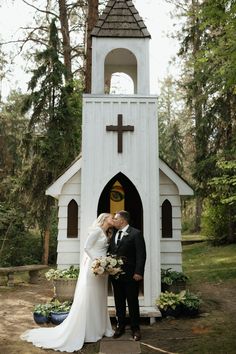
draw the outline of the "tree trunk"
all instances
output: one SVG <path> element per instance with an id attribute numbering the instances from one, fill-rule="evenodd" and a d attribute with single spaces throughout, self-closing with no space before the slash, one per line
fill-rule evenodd
<path id="1" fill-rule="evenodd" d="M 87 24 L 86 39 L 86 55 L 85 53 L 86 59 L 85 80 L 85 92 L 87 93 L 91 93 L 91 79 L 92 59 L 92 40 L 91 33 L 97 21 L 98 17 L 98 0 L 88 0 Z"/>
<path id="2" fill-rule="evenodd" d="M 49 253 L 49 248 L 50 234 L 49 227 L 45 230 L 44 237 L 44 247 L 43 258 L 42 260 L 43 264 L 48 265 Z"/>
<path id="3" fill-rule="evenodd" d="M 70 35 L 68 21 L 68 17 L 66 4 L 66 0 L 59 0 L 59 15 L 63 40 L 63 50 L 64 62 L 66 69 L 66 79 L 67 81 L 71 80 L 73 76 L 72 74 L 71 53 Z"/>
<path id="4" fill-rule="evenodd" d="M 49 253 L 50 232 L 51 211 L 52 207 L 52 202 L 50 197 L 48 197 L 47 200 L 45 209 L 44 220 L 44 224 L 43 229 L 44 227 L 43 244 L 43 248 L 42 263 L 46 265 L 48 265 Z"/>
<path id="5" fill-rule="evenodd" d="M 195 213 L 195 220 L 194 231 L 196 232 L 200 232 L 201 230 L 201 222 L 202 208 L 203 200 L 200 196 L 196 196 L 196 198 L 195 203 L 196 201 L 195 208 L 196 206 Z"/>

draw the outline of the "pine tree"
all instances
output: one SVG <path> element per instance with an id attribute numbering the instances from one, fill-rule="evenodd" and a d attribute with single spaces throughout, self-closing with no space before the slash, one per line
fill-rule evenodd
<path id="1" fill-rule="evenodd" d="M 32 111 L 27 133 L 24 140 L 25 148 L 25 158 L 24 169 L 22 177 L 22 184 L 28 199 L 31 206 L 31 213 L 37 222 L 41 231 L 44 236 L 44 263 L 47 263 L 48 257 L 49 232 L 52 209 L 54 203 L 51 197 L 45 196 L 45 190 L 52 182 L 75 157 L 80 152 L 81 106 L 81 94 L 75 91 L 75 84 L 65 80 L 66 74 L 66 69 L 59 56 L 60 46 L 55 20 L 50 23 L 48 48 L 41 52 L 36 53 L 36 62 L 37 66 L 29 83 L 29 88 L 31 92 L 25 102 L 24 112 Z"/>

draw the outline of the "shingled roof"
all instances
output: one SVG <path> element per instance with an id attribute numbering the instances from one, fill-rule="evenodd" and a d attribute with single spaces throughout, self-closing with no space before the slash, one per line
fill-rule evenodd
<path id="1" fill-rule="evenodd" d="M 105 9 L 102 14 L 99 18 L 97 23 L 92 32 L 91 35 L 95 37 L 115 37 L 138 38 L 149 38 L 151 37 L 143 21 L 134 5 L 132 1 L 128 0 L 109 0 Z"/>

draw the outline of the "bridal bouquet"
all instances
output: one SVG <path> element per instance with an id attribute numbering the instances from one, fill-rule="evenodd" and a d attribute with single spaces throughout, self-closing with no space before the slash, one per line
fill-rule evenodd
<path id="1" fill-rule="evenodd" d="M 113 255 L 106 255 L 108 256 L 101 257 L 94 260 L 91 267 L 92 271 L 95 275 L 101 275 L 108 274 L 113 276 L 118 279 L 120 275 L 124 273 L 121 266 L 125 263 L 124 262 L 121 257 L 120 257 Z"/>

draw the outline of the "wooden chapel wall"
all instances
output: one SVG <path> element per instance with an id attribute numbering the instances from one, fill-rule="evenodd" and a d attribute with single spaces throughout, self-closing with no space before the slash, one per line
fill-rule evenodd
<path id="1" fill-rule="evenodd" d="M 71 265 L 79 265 L 80 257 L 80 205 L 81 183 L 81 171 L 79 171 L 63 186 L 58 202 L 58 235 L 57 258 L 57 265 L 59 269 L 67 268 Z M 67 210 L 69 202 L 73 199 L 78 203 L 78 238 L 67 238 L 67 217 L 68 215 Z"/>
<path id="2" fill-rule="evenodd" d="M 161 238 L 161 268 L 171 268 L 177 271 L 182 271 L 182 256 L 181 233 L 181 202 L 179 193 L 178 189 L 174 183 L 160 170 L 160 217 L 162 217 L 162 206 L 163 202 L 167 199 L 171 203 L 172 207 L 172 221 L 173 233 L 172 238 Z M 161 227 L 162 223 L 160 221 L 160 235 L 162 235 L 162 231 Z"/>

